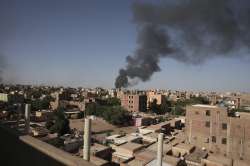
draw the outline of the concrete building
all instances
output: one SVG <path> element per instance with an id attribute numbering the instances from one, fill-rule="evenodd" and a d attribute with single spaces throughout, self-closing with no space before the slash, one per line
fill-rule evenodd
<path id="1" fill-rule="evenodd" d="M 45 136 L 49 134 L 49 130 L 45 129 L 47 128 L 41 127 L 34 127 L 36 128 L 31 128 L 31 131 L 34 137 L 40 137 Z"/>
<path id="2" fill-rule="evenodd" d="M 91 145 L 90 152 L 90 161 L 91 159 L 91 158 L 95 157 L 101 160 L 103 160 L 107 162 L 111 161 L 112 157 L 111 159 L 112 155 L 112 150 L 111 148 L 100 144 L 95 143 Z M 83 154 L 83 149 L 80 148 L 79 150 L 79 154 L 82 158 Z"/>
<path id="3" fill-rule="evenodd" d="M 83 101 L 77 100 L 72 100 L 72 97 L 65 97 L 65 95 L 63 95 L 57 92 L 54 93 L 50 95 L 54 98 L 55 98 L 55 101 L 50 102 L 50 106 L 52 110 L 55 110 L 59 108 L 59 107 L 68 108 L 77 108 L 81 111 L 85 111 L 86 106 L 90 103 L 95 102 L 95 99 L 93 98 L 84 98 L 84 100 Z"/>
<path id="4" fill-rule="evenodd" d="M 240 104 L 239 105 L 243 107 L 250 106 L 250 94 L 249 93 L 247 94 L 242 94 L 240 97 Z"/>
<path id="5" fill-rule="evenodd" d="M 4 102 L 8 102 L 8 98 L 9 98 L 8 94 L 2 93 L 0 93 L 0 101 Z"/>
<path id="6" fill-rule="evenodd" d="M 35 114 L 35 121 L 44 121 L 48 120 L 52 115 L 53 117 L 53 111 L 49 110 L 39 110 L 41 111 L 36 111 Z"/>
<path id="7" fill-rule="evenodd" d="M 232 109 L 236 109 L 240 108 L 240 98 L 226 98 L 228 99 L 224 100 L 225 106 L 227 106 L 227 108 Z"/>
<path id="8" fill-rule="evenodd" d="M 233 160 L 224 156 L 213 155 L 209 155 L 207 158 L 203 159 L 201 159 L 201 163 L 202 165 L 211 166 L 233 166 Z"/>
<path id="9" fill-rule="evenodd" d="M 149 107 L 150 103 L 151 103 L 155 100 L 156 100 L 158 105 L 160 105 L 165 102 L 166 102 L 166 96 L 161 94 L 154 91 L 150 91 L 148 92 L 147 93 L 147 107 Z"/>
<path id="10" fill-rule="evenodd" d="M 208 100 L 211 105 L 216 105 L 217 101 L 218 102 L 217 98 L 218 100 L 218 97 L 216 93 L 212 93 L 208 95 Z"/>
<path id="11" fill-rule="evenodd" d="M 197 146 L 204 149 L 204 148 L 214 153 L 223 155 L 234 159 L 249 160 L 250 152 L 250 113 L 239 113 L 239 116 L 235 117 L 229 116 L 226 108 L 222 107 L 205 105 L 194 105 L 187 107 L 186 116 L 186 127 L 185 131 L 186 135 L 186 142 Z"/>
<path id="12" fill-rule="evenodd" d="M 148 117 L 137 117 L 135 118 L 134 119 L 134 124 L 136 127 L 147 126 L 151 125 L 155 120 L 155 119 Z"/>
<path id="13" fill-rule="evenodd" d="M 119 163 L 125 162 L 133 158 L 136 152 L 140 151 L 139 150 L 143 149 L 143 145 L 141 145 L 136 143 L 128 142 L 130 143 L 123 144 L 119 146 L 114 146 L 111 148 L 115 150 L 115 151 L 112 155 L 112 161 L 116 163 L 117 163 L 121 164 Z"/>
<path id="14" fill-rule="evenodd" d="M 134 94 L 125 94 L 121 96 L 121 106 L 128 110 L 130 112 L 145 112 L 147 109 L 147 97 L 146 95 Z"/>
<path id="15" fill-rule="evenodd" d="M 175 145 L 177 146 L 172 147 L 172 150 L 173 156 L 178 157 L 184 156 L 190 154 L 195 148 L 193 145 L 181 143 L 179 144 Z"/>

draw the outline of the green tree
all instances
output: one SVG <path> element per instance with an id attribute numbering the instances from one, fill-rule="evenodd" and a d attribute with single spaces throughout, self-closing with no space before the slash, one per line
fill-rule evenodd
<path id="1" fill-rule="evenodd" d="M 120 106 L 109 106 L 97 105 L 93 103 L 93 104 L 88 105 L 88 106 L 86 109 L 86 114 L 89 115 L 94 115 L 100 117 L 101 117 L 108 122 L 114 125 L 121 126 L 125 126 L 129 125 L 130 122 L 132 118 L 128 111 L 127 111 L 123 108 Z"/>
<path id="2" fill-rule="evenodd" d="M 97 116 L 97 114 L 96 103 L 88 103 L 85 110 L 86 115 L 93 115 Z"/>
<path id="3" fill-rule="evenodd" d="M 51 127 L 55 124 L 52 119 L 48 119 L 45 125 L 45 126 L 49 131 Z"/>
<path id="4" fill-rule="evenodd" d="M 108 98 L 107 101 L 107 105 L 112 106 L 116 106 L 121 105 L 121 103 L 120 99 L 114 97 L 112 98 Z"/>
<path id="5" fill-rule="evenodd" d="M 45 110 L 50 108 L 50 102 L 55 100 L 50 96 L 47 96 L 43 99 L 41 99 L 29 100 L 29 103 L 31 103 L 31 109 L 32 111 Z"/>
<path id="6" fill-rule="evenodd" d="M 54 117 L 54 122 L 51 121 L 51 120 L 46 123 L 46 128 L 47 126 L 49 130 L 53 133 L 58 133 L 59 136 L 60 134 L 60 136 L 65 134 L 70 133 L 69 121 L 66 117 L 63 111 L 63 110 L 59 109 L 61 110 L 56 111 Z"/>
<path id="7" fill-rule="evenodd" d="M 153 113 L 160 114 L 158 115 L 163 114 L 165 114 L 167 112 L 168 108 L 167 103 L 164 103 L 160 105 L 157 104 L 157 99 L 154 99 L 149 105 L 149 111 Z"/>
<path id="8" fill-rule="evenodd" d="M 60 148 L 64 146 L 64 140 L 58 137 L 57 138 L 51 139 L 46 142 L 58 148 Z"/>

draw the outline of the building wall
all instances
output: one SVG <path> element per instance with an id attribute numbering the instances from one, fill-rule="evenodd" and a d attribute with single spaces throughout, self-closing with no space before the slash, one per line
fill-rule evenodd
<path id="1" fill-rule="evenodd" d="M 9 128 L 1 124 L 0 125 L 1 140 L 0 143 L 0 165 L 7 166 L 28 166 L 32 165 L 41 166 L 63 166 L 67 165 L 74 166 L 93 166 L 93 164 L 85 161 L 83 159 L 73 156 L 72 155 L 39 140 L 27 135 L 25 136 L 20 136 L 20 133 Z"/>
<path id="2" fill-rule="evenodd" d="M 57 166 L 63 166 L 65 165 L 53 159 L 28 145 L 19 140 L 18 136 L 17 136 L 0 126 L 1 139 L 0 144 L 0 156 L 1 154 L 0 161 L 1 165 L 5 166 L 18 165 L 33 165 L 34 163 L 38 166 L 42 166 L 46 165 L 48 166 L 52 165 Z"/>
<path id="3" fill-rule="evenodd" d="M 240 105 L 241 106 L 250 106 L 250 94 L 245 94 L 241 95 L 240 100 L 241 98 Z"/>
<path id="4" fill-rule="evenodd" d="M 121 106 L 128 110 L 130 112 L 142 112 L 146 111 L 147 97 L 144 95 L 138 95 L 124 94 L 123 96 L 122 94 L 121 101 Z"/>
<path id="5" fill-rule="evenodd" d="M 8 102 L 8 94 L 0 93 L 0 101 L 7 102 Z"/>
<path id="6" fill-rule="evenodd" d="M 156 92 L 148 92 L 147 95 L 147 107 L 149 107 L 149 104 L 153 102 L 155 98 L 157 100 L 157 104 L 160 105 L 166 101 L 166 99 L 165 95 L 159 94 L 154 93 Z"/>
<path id="7" fill-rule="evenodd" d="M 213 152 L 218 153 L 229 156 L 236 159 L 242 158 L 245 159 L 250 156 L 250 119 L 245 117 L 250 117 L 250 114 L 240 118 L 236 117 L 228 117 L 227 111 L 225 108 L 215 107 L 206 107 L 188 106 L 186 114 L 186 127 L 185 131 L 186 135 L 186 141 L 202 148 L 203 147 Z M 207 113 L 210 112 L 210 115 Z"/>

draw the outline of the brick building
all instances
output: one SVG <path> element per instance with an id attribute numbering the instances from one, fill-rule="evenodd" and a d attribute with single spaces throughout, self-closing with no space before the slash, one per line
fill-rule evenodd
<path id="1" fill-rule="evenodd" d="M 128 110 L 130 112 L 145 112 L 147 109 L 147 97 L 146 95 L 134 94 L 123 94 L 121 97 L 121 106 Z"/>
<path id="2" fill-rule="evenodd" d="M 241 113 L 236 117 L 229 116 L 226 108 L 222 107 L 206 105 L 194 105 L 187 107 L 186 118 L 186 127 L 185 131 L 186 135 L 186 142 L 195 145 L 199 147 L 208 149 L 210 152 L 217 153 L 221 154 L 234 159 L 238 159 L 249 160 L 250 152 L 250 113 Z"/>

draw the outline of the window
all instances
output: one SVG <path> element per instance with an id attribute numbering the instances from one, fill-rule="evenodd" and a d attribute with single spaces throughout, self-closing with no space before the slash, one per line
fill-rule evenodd
<path id="1" fill-rule="evenodd" d="M 210 122 L 208 121 L 206 121 L 205 125 L 206 127 L 210 127 Z"/>
<path id="2" fill-rule="evenodd" d="M 222 142 L 220 143 L 224 144 L 227 144 L 227 139 L 226 138 L 222 138 Z"/>
<path id="3" fill-rule="evenodd" d="M 199 115 L 199 112 L 197 111 L 194 113 L 197 115 Z"/>
<path id="4" fill-rule="evenodd" d="M 212 142 L 215 143 L 216 143 L 216 137 L 214 136 L 212 136 Z"/>
<path id="5" fill-rule="evenodd" d="M 205 143 L 209 143 L 209 138 L 205 138 Z"/>
<path id="6" fill-rule="evenodd" d="M 222 123 L 222 129 L 225 130 L 227 129 L 227 124 L 226 123 Z"/>
<path id="7" fill-rule="evenodd" d="M 206 116 L 210 116 L 210 110 L 206 110 Z"/>

